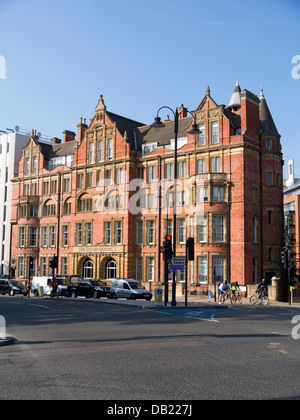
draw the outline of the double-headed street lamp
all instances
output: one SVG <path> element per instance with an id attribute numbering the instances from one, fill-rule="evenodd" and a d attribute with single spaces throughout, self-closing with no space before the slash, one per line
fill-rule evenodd
<path id="1" fill-rule="evenodd" d="M 165 126 L 161 121 L 161 119 L 159 116 L 159 112 L 163 109 L 168 109 L 173 113 L 174 117 L 174 196 L 173 227 L 173 256 L 176 256 L 176 220 L 177 198 L 177 151 L 178 133 L 179 117 L 182 111 L 179 113 L 177 107 L 175 111 L 171 108 L 167 106 L 163 106 L 157 111 L 157 115 L 154 120 L 152 127 L 157 128 L 161 128 Z M 186 110 L 193 118 L 193 123 L 188 133 L 192 135 L 199 135 L 201 132 L 198 127 L 195 117 L 190 111 Z M 176 286 L 175 273 L 173 273 L 172 292 L 172 300 L 171 305 L 176 307 Z"/>

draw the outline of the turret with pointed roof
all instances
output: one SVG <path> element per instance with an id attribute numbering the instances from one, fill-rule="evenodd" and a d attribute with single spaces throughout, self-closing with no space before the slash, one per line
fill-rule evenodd
<path id="1" fill-rule="evenodd" d="M 241 98 L 240 93 L 241 95 L 241 89 L 239 84 L 239 80 L 237 79 L 235 88 L 231 98 L 230 103 L 229 102 L 228 108 L 233 108 L 240 107 L 241 105 Z"/>
<path id="2" fill-rule="evenodd" d="M 265 98 L 264 96 L 263 89 L 261 86 L 261 90 L 259 100 L 260 101 L 259 106 L 260 129 L 261 133 L 265 133 L 275 134 L 278 135 L 279 134 L 277 130 L 276 126 L 274 122 L 268 106 Z"/>

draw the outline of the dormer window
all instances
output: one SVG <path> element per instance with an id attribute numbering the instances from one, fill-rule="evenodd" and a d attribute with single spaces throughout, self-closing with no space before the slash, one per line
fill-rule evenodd
<path id="1" fill-rule="evenodd" d="M 147 144 L 142 146 L 142 153 L 144 154 L 148 154 L 150 153 L 157 148 L 157 143 L 149 143 Z"/>

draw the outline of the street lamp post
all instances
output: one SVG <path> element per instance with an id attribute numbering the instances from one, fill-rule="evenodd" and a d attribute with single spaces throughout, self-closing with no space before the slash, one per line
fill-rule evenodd
<path id="1" fill-rule="evenodd" d="M 173 213 L 173 256 L 176 257 L 176 230 L 177 228 L 176 223 L 177 201 L 177 173 L 178 175 L 177 166 L 178 132 L 179 116 L 178 109 L 174 110 L 167 106 L 163 106 L 157 111 L 157 115 L 154 120 L 152 127 L 157 128 L 161 128 L 165 125 L 161 122 L 161 118 L 159 116 L 159 112 L 163 109 L 169 109 L 173 113 L 174 117 L 174 178 Z M 176 306 L 176 275 L 174 271 L 173 275 L 172 290 L 172 297 L 171 306 Z M 187 110 L 188 113 L 191 114 L 194 120 L 191 129 L 188 133 L 193 135 L 197 135 L 201 133 L 195 120 L 195 116 L 191 112 Z"/>

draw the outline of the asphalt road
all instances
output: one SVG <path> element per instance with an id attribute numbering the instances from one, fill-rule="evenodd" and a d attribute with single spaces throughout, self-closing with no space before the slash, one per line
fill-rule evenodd
<path id="1" fill-rule="evenodd" d="M 300 314 L 300 308 L 284 307 L 251 307 L 247 305 L 232 309 L 193 308 L 160 310 L 91 302 L 87 299 L 80 300 L 31 298 L 0 296 L 0 314 L 6 318 L 7 335 L 16 338 L 14 346 L 0 347 L 0 399 L 60 399 L 142 400 L 169 400 L 173 401 L 215 399 L 300 399 L 300 345 L 298 324 L 292 324 L 293 317 Z"/>

